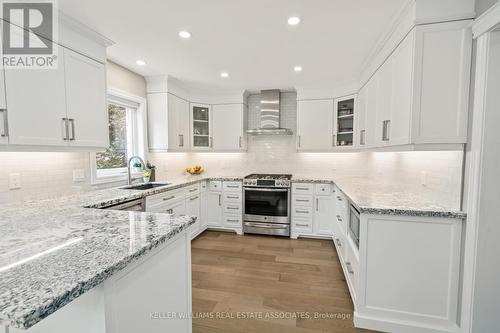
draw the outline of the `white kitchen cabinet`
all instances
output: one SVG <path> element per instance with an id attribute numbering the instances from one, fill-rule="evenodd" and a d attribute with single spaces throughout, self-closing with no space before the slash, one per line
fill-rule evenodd
<path id="1" fill-rule="evenodd" d="M 472 40 L 469 20 L 415 26 L 361 89 L 362 101 L 363 124 L 358 130 L 358 137 L 364 136 L 367 144 L 358 146 L 372 148 L 412 144 L 416 145 L 433 144 L 465 144 L 467 137 L 468 103 Z"/>
<path id="2" fill-rule="evenodd" d="M 6 103 L 5 88 L 5 74 L 3 64 L 0 64 L 0 145 L 8 144 L 8 126 L 7 128 L 8 120 L 7 107 Z M 1 42 L 0 45 L 1 48 Z M 0 31 L 1 33 L 1 28 Z"/>
<path id="3" fill-rule="evenodd" d="M 335 150 L 352 149 L 356 143 L 356 138 L 357 102 L 357 95 L 345 96 L 347 97 L 338 98 L 334 100 L 334 142 Z"/>
<path id="4" fill-rule="evenodd" d="M 58 49 L 58 69 L 43 70 L 39 69 L 6 69 L 5 74 L 6 95 L 8 103 L 8 122 L 9 144 L 37 146 L 67 146 L 70 136 L 66 129 L 67 109 L 66 111 L 65 53 L 63 48 L 54 44 Z"/>
<path id="5" fill-rule="evenodd" d="M 358 147 L 363 148 L 366 144 L 366 128 L 367 124 L 366 122 L 367 102 L 367 98 L 366 87 L 362 87 L 358 94 L 357 107 L 357 129 L 354 134 L 358 136 L 357 137 L 355 145 Z"/>
<path id="6" fill-rule="evenodd" d="M 99 148 L 106 149 L 109 145 L 109 136 L 106 89 L 106 73 L 104 64 L 100 63 L 73 51 L 64 48 L 64 64 L 66 88 L 66 95 L 67 117 L 69 121 L 69 131 L 70 135 L 69 142 L 71 146 Z"/>
<path id="7" fill-rule="evenodd" d="M 317 195 L 315 199 L 314 221 L 315 233 L 319 235 L 332 236 L 333 230 L 333 226 L 335 222 L 335 203 L 333 195 L 325 195 L 323 196 Z"/>
<path id="8" fill-rule="evenodd" d="M 246 139 L 245 128 L 244 129 L 245 108 L 243 104 L 225 104 L 221 105 L 212 105 L 212 128 L 213 138 L 212 149 L 215 151 L 233 151 L 244 150 L 246 146 L 245 143 Z"/>
<path id="9" fill-rule="evenodd" d="M 212 226 L 216 227 L 218 226 L 222 226 L 223 211 L 222 200 L 222 192 L 209 191 L 207 197 L 208 212 L 207 213 L 207 223 L 209 227 Z"/>
<path id="10" fill-rule="evenodd" d="M 186 215 L 195 217 L 197 218 L 194 224 L 190 226 L 191 233 L 191 237 L 194 237 L 193 238 L 199 234 L 201 230 L 201 223 L 200 219 L 201 203 L 200 194 L 194 194 L 196 195 L 188 196 L 186 199 Z"/>
<path id="11" fill-rule="evenodd" d="M 334 103 L 332 99 L 326 99 L 324 100 L 308 100 L 298 101 L 297 106 L 297 149 L 300 151 L 330 151 L 334 149 L 335 143 L 333 114 L 334 110 Z"/>
<path id="12" fill-rule="evenodd" d="M 190 125 L 191 131 L 191 149 L 197 151 L 210 151 L 213 147 L 212 124 L 212 109 L 210 105 L 204 104 L 200 104 L 190 103 L 190 117 L 191 121 Z"/>
<path id="13" fill-rule="evenodd" d="M 335 191 L 332 184 L 328 183 L 321 184 L 303 183 L 292 183 L 291 223 L 291 238 L 295 239 L 301 236 L 327 238 L 331 238 L 333 234 L 336 221 L 335 212 Z"/>
<path id="14" fill-rule="evenodd" d="M 150 92 L 148 95 L 148 134 L 149 138 L 148 142 L 150 151 L 161 151 L 182 152 L 190 150 L 190 126 L 189 103 L 185 100 L 175 95 L 165 92 Z"/>

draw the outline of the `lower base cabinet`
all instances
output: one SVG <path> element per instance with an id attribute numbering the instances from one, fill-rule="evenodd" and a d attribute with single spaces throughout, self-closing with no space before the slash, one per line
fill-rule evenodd
<path id="1" fill-rule="evenodd" d="M 207 197 L 207 228 L 213 228 L 233 231 L 239 234 L 243 234 L 242 221 L 243 190 L 241 181 L 209 181 Z"/>
<path id="2" fill-rule="evenodd" d="M 84 333 L 135 333 L 139 332 L 158 333 L 170 332 L 187 333 L 192 333 L 192 320 L 189 314 L 192 310 L 191 269 L 191 237 L 189 231 L 183 231 L 175 237 L 114 275 L 104 282 L 90 290 L 25 331 L 11 327 L 5 332 L 14 333 L 50 333 L 61 332 Z M 0 333 L 4 328 L 0 326 Z"/>

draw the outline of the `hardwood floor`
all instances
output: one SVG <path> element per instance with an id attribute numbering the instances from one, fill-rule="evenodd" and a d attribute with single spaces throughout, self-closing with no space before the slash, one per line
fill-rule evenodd
<path id="1" fill-rule="evenodd" d="M 239 236 L 229 233 L 207 231 L 192 241 L 193 327 L 193 333 L 265 333 L 270 332 L 289 333 L 336 333 L 371 332 L 354 328 L 352 320 L 353 308 L 348 289 L 332 241 L 303 239 L 296 240 L 275 237 L 251 235 Z"/>

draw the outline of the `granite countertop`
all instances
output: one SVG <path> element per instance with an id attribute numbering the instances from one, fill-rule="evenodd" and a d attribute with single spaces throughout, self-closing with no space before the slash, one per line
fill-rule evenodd
<path id="1" fill-rule="evenodd" d="M 115 188 L 90 192 L 53 199 L 22 202 L 0 206 L 0 229 L 2 236 L 0 240 L 0 324 L 27 329 L 87 291 L 101 283 L 108 277 L 184 230 L 196 220 L 192 217 L 142 212 L 131 212 L 96 209 L 134 199 L 187 186 L 205 180 L 243 180 L 242 176 L 207 177 L 203 176 L 187 176 L 169 181 L 170 185 L 143 191 Z M 295 176 L 291 182 L 308 182 L 335 183 L 361 213 L 378 214 L 464 218 L 466 213 L 434 203 L 428 198 L 368 181 L 362 178 L 344 177 Z"/>
<path id="2" fill-rule="evenodd" d="M 184 230 L 196 221 L 193 217 L 164 214 L 94 209 L 116 203 L 149 195 L 199 182 L 200 178 L 183 178 L 172 182 L 172 185 L 147 191 L 127 190 L 118 188 L 95 191 L 48 200 L 28 201 L 0 206 L 0 309 L 0 324 L 18 328 L 27 329 L 87 291 L 96 286 L 118 271 Z"/>
<path id="3" fill-rule="evenodd" d="M 336 185 L 347 197 L 354 206 L 359 209 L 360 213 L 370 214 L 393 215 L 417 216 L 455 218 L 462 219 L 466 217 L 466 213 L 456 208 L 454 208 L 452 204 L 439 200 L 424 193 L 417 193 L 414 191 L 408 191 L 404 184 L 389 184 L 381 182 L 377 182 L 363 177 L 344 177 L 336 176 L 330 177 L 312 176 L 294 176 L 291 182 L 323 183 L 328 182 Z"/>

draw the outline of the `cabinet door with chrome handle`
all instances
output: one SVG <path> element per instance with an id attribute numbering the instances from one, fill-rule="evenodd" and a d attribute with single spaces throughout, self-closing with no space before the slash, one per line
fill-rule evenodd
<path id="1" fill-rule="evenodd" d="M 8 122 L 7 109 L 0 109 L 0 137 L 6 138 L 7 136 L 8 138 Z"/>

